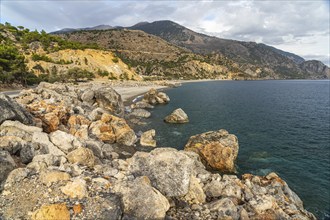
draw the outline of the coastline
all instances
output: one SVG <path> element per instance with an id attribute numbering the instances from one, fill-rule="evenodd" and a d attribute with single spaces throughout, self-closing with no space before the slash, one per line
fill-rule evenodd
<path id="1" fill-rule="evenodd" d="M 122 99 L 122 102 L 123 100 L 124 104 L 128 104 L 129 103 L 137 97 L 147 92 L 151 89 L 154 88 L 158 90 L 166 88 L 168 88 L 168 86 L 164 86 L 156 85 L 154 86 L 150 86 L 132 87 L 113 87 L 114 90 L 121 95 Z"/>
<path id="2" fill-rule="evenodd" d="M 12 115 L 3 115 L 0 139 L 9 141 L 0 161 L 9 168 L 3 175 L 6 179 L 0 179 L 4 190 L 0 195 L 0 204 L 3 208 L 0 212 L 0 216 L 11 218 L 20 218 L 28 213 L 41 219 L 49 218 L 49 209 L 62 219 L 89 219 L 113 216 L 117 219 L 127 216 L 139 216 L 143 219 L 217 219 L 221 218 L 246 219 L 252 218 L 283 219 L 290 219 L 292 214 L 301 219 L 316 219 L 313 214 L 304 209 L 299 198 L 276 173 L 270 173 L 266 176 L 257 176 L 247 173 L 241 178 L 235 175 L 229 175 L 210 172 L 207 167 L 212 160 L 201 162 L 197 153 L 162 146 L 148 152 L 135 148 L 138 137 L 131 125 L 125 121 L 125 111 L 123 107 L 123 100 L 127 102 L 151 88 L 162 89 L 178 86 L 178 81 L 146 82 L 108 82 L 74 84 L 57 84 L 41 83 L 36 90 L 27 90 L 14 99 L 3 98 L 6 109 L 17 112 L 18 121 L 12 121 Z M 215 137 L 227 143 L 237 157 L 238 149 L 237 138 L 225 130 L 219 130 L 201 134 L 198 143 L 211 140 Z M 167 94 L 159 95 L 154 92 L 147 95 L 149 104 L 169 102 Z M 18 169 L 12 156 L 16 158 L 12 150 L 14 146 L 20 147 L 18 162 L 25 164 Z M 32 198 L 17 213 L 10 212 L 17 207 L 17 201 L 22 201 L 24 197 Z M 25 148 L 42 145 L 46 152 L 32 151 L 32 156 Z M 33 124 L 31 113 L 43 124 Z M 144 207 L 156 207 L 158 212 L 151 212 Z M 179 83 L 199 82 L 207 80 L 196 80 L 194 81 L 182 81 Z M 172 200 L 181 202 L 169 205 Z M 29 194 L 21 194 L 22 189 Z M 111 210 L 105 213 L 98 210 Z M 122 99 L 115 91 L 124 96 Z M 43 137 L 42 141 L 34 137 Z M 274 195 L 275 189 L 280 192 Z M 104 112 L 106 108 L 111 114 Z M 60 124 L 53 123 L 56 119 Z M 13 140 L 13 136 L 20 137 Z M 131 151 L 134 147 L 137 151 Z M 282 203 L 286 199 L 287 203 Z"/>
<path id="3" fill-rule="evenodd" d="M 115 85 L 111 87 L 118 92 L 120 94 L 125 105 L 129 105 L 136 98 L 144 94 L 153 88 L 157 90 L 162 90 L 170 88 L 173 88 L 173 85 L 177 85 L 174 88 L 178 86 L 181 86 L 181 84 L 190 83 L 206 82 L 213 81 L 223 81 L 225 80 L 213 79 L 200 79 L 196 80 L 179 80 L 159 81 L 155 81 L 145 82 L 150 85 L 138 85 L 138 86 L 128 82 L 122 83 L 121 84 L 123 85 Z"/>

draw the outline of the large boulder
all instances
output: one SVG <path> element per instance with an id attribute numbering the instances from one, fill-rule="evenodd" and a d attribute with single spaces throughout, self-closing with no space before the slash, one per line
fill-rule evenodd
<path id="1" fill-rule="evenodd" d="M 124 186 L 117 186 L 117 191 L 122 194 L 122 202 L 124 209 L 124 215 L 130 219 L 160 219 L 164 219 L 167 211 L 170 207 L 169 203 L 165 196 L 163 195 L 157 190 L 151 186 L 150 181 L 147 176 L 143 176 L 136 179 L 132 182 Z"/>
<path id="2" fill-rule="evenodd" d="M 93 137 L 97 138 L 105 142 L 114 143 L 114 142 L 128 146 L 132 146 L 136 141 L 136 137 L 135 133 L 128 125 L 125 120 L 126 119 L 119 118 L 115 116 L 104 113 L 101 118 L 101 120 L 96 121 L 91 124 L 89 128 L 89 130 Z"/>
<path id="3" fill-rule="evenodd" d="M 82 139 L 88 139 L 88 127 L 91 123 L 92 122 L 85 117 L 81 115 L 73 115 L 68 119 L 67 126 L 68 124 L 70 134 L 71 134 Z"/>
<path id="4" fill-rule="evenodd" d="M 13 136 L 18 137 L 24 140 L 25 141 L 32 141 L 33 134 L 36 132 L 42 132 L 42 129 L 38 127 L 25 125 L 18 121 L 4 121 L 0 126 L 0 136 Z"/>
<path id="5" fill-rule="evenodd" d="M 0 94 L 0 113 L 1 111 L 0 118 L 0 124 L 7 120 L 16 120 L 21 122 L 24 124 L 33 124 L 33 119 L 32 115 L 15 101 L 13 100 L 8 96 L 4 94 Z"/>
<path id="6" fill-rule="evenodd" d="M 55 145 L 61 150 L 66 153 L 68 153 L 73 150 L 79 147 L 83 146 L 83 144 L 74 136 L 65 132 L 58 130 L 54 132 L 53 132 L 49 135 L 51 142 Z"/>
<path id="7" fill-rule="evenodd" d="M 99 107 L 103 108 L 108 111 L 110 113 L 120 117 L 124 115 L 124 105 L 120 95 L 113 89 L 109 87 L 102 87 L 95 90 L 94 93 L 95 100 Z"/>
<path id="8" fill-rule="evenodd" d="M 148 103 L 152 105 L 158 104 L 162 104 L 167 103 L 171 100 L 170 99 L 166 94 L 162 92 L 158 92 L 156 89 L 152 88 L 144 95 L 143 100 L 143 101 Z"/>
<path id="9" fill-rule="evenodd" d="M 95 95 L 93 90 L 89 89 L 88 89 L 84 91 L 81 96 L 81 100 L 85 103 L 91 105 L 93 105 L 95 101 L 94 95 Z"/>
<path id="10" fill-rule="evenodd" d="M 179 109 L 174 110 L 171 114 L 165 117 L 164 121 L 168 123 L 185 123 L 189 122 L 189 120 L 187 115 L 181 108 L 177 108 Z"/>
<path id="11" fill-rule="evenodd" d="M 35 116 L 33 117 L 39 118 L 42 122 L 43 129 L 48 133 L 58 130 L 60 125 L 66 124 L 70 114 L 71 108 L 65 104 L 63 100 L 56 102 L 52 101 L 54 100 L 49 101 L 42 100 L 40 101 L 36 101 L 32 103 L 27 105 L 26 108 Z"/>
<path id="12" fill-rule="evenodd" d="M 76 163 L 82 165 L 87 166 L 91 168 L 93 167 L 95 162 L 95 158 L 93 153 L 91 149 L 81 147 L 77 149 L 73 151 L 72 151 L 68 154 L 67 155 L 67 159 L 68 159 L 70 163 Z"/>
<path id="13" fill-rule="evenodd" d="M 184 149 L 188 151 L 193 151 L 200 155 L 202 162 L 209 168 L 218 170 L 224 172 L 235 172 L 235 160 L 236 160 L 239 148 L 238 141 L 237 137 L 233 134 L 229 134 L 226 130 L 222 129 L 218 131 L 212 131 L 200 134 L 190 137 Z"/>
<path id="14" fill-rule="evenodd" d="M 35 147 L 39 149 L 44 149 L 45 152 L 43 153 L 53 154 L 51 155 L 61 156 L 65 155 L 65 153 L 52 143 L 49 139 L 49 137 L 47 133 L 41 132 L 34 132 L 32 136 L 32 142 Z M 57 142 L 61 140 L 55 141 L 56 144 Z"/>
<path id="15" fill-rule="evenodd" d="M 42 132 L 42 129 L 38 127 L 30 126 L 25 125 L 18 121 L 5 121 L 0 127 L 0 149 L 6 150 L 13 154 L 20 156 L 21 162 L 25 163 L 29 163 L 35 155 L 42 154 L 64 155 L 65 154 L 50 141 L 47 133 Z"/>
<path id="16" fill-rule="evenodd" d="M 159 190 L 163 194 L 170 197 L 175 196 L 181 196 L 185 195 L 188 191 L 191 177 L 192 173 L 195 168 L 195 161 L 190 157 L 186 155 L 184 151 L 178 151 L 172 148 L 157 148 L 149 153 L 143 152 L 136 152 L 133 157 L 129 159 L 129 168 L 131 173 L 136 176 L 147 176 L 151 181 L 152 186 Z"/>

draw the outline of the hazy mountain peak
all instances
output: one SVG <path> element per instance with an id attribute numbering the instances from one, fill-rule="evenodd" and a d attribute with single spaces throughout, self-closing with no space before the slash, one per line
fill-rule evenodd
<path id="1" fill-rule="evenodd" d="M 70 33 L 75 31 L 86 30 L 107 30 L 115 28 L 109 25 L 100 24 L 102 25 L 100 25 L 94 26 L 94 27 L 78 28 L 65 28 L 57 31 L 51 32 L 49 33 L 52 34 L 57 34 Z"/>
<path id="2" fill-rule="evenodd" d="M 142 22 L 140 22 L 132 26 L 133 27 L 137 27 L 142 26 L 150 23 L 146 21 Z"/>

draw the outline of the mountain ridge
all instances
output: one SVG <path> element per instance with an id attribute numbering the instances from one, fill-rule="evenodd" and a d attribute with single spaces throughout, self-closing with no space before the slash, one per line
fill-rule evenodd
<path id="1" fill-rule="evenodd" d="M 82 30 L 107 30 L 117 28 L 109 25 L 102 24 L 100 25 L 95 26 L 91 27 L 79 28 L 64 28 L 57 31 L 50 32 L 49 34 L 60 34 L 69 33 Z"/>
<path id="2" fill-rule="evenodd" d="M 163 21 L 145 22 L 140 22 L 130 27 L 115 27 L 119 30 L 139 30 L 158 37 L 172 44 L 181 48 L 184 48 L 196 54 L 206 55 L 213 54 L 219 54 L 228 58 L 239 64 L 241 69 L 244 73 L 249 75 L 258 70 L 259 72 L 255 78 L 293 79 L 291 78 L 307 79 L 318 79 L 329 78 L 330 74 L 329 68 L 321 62 L 310 62 L 304 65 L 305 59 L 295 54 L 278 49 L 269 45 L 253 42 L 247 42 L 228 39 L 224 39 L 204 34 L 198 33 L 172 21 L 168 20 Z M 311 69 L 318 70 L 314 73 L 310 71 Z M 74 33 L 76 32 L 68 32 L 65 34 Z M 313 67 L 311 66 L 315 64 L 318 66 Z"/>
<path id="3" fill-rule="evenodd" d="M 123 27 L 119 26 L 113 27 L 109 25 L 99 25 L 93 27 L 81 28 L 65 28 L 57 31 L 51 32 L 49 33 L 52 34 L 60 34 L 73 32 L 83 30 L 99 30 L 118 29 L 125 29 L 123 28 L 132 29 L 136 29 L 143 26 L 148 25 L 155 24 L 163 22 L 167 22 L 175 24 L 173 25 L 184 27 L 176 23 L 169 20 L 159 20 L 161 21 L 148 22 L 146 21 L 140 22 L 134 25 L 127 27 Z M 265 45 L 278 52 L 288 57 L 292 57 L 293 60 L 297 60 L 294 62 L 301 63 L 306 60 L 305 59 L 296 54 L 278 49 L 278 48 L 264 44 Z M 221 38 L 213 36 L 209 36 L 205 34 L 199 33 L 187 28 L 190 31 L 209 37 L 221 39 Z M 223 39 L 226 40 L 236 41 L 237 40 L 227 39 Z M 151 31 L 145 31 L 145 28 L 141 30 L 147 32 Z M 105 26 L 105 28 L 101 27 Z"/>

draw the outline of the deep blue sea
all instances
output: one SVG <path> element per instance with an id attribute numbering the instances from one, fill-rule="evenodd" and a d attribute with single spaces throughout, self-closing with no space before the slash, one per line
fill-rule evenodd
<path id="1" fill-rule="evenodd" d="M 313 213 L 320 219 L 330 219 L 330 93 L 330 81 L 326 80 L 321 81 L 298 80 L 277 81 L 219 81 L 192 83 L 187 83 L 178 88 L 165 90 L 172 100 L 166 105 L 159 105 L 151 111 L 151 119 L 145 120 L 148 124 L 138 129 L 144 131 L 150 128 L 156 129 L 157 147 L 174 147 L 182 150 L 190 136 L 212 130 L 225 129 L 238 137 L 240 147 L 237 162 L 239 173 L 251 173 L 259 175 L 264 175 L 272 171 L 278 173 L 300 197 L 303 201 L 305 208 Z M 176 125 L 163 123 L 163 118 L 177 108 L 182 108 L 190 118 L 190 123 Z"/>

